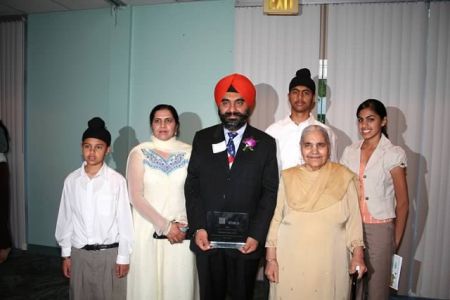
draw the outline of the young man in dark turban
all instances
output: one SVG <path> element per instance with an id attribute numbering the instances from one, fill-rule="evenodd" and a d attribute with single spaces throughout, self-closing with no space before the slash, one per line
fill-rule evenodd
<path id="1" fill-rule="evenodd" d="M 304 128 L 310 125 L 318 125 L 323 127 L 327 130 L 331 145 L 330 149 L 331 153 L 330 159 L 335 162 L 338 161 L 336 149 L 336 137 L 330 128 L 324 124 L 316 120 L 311 113 L 315 106 L 315 95 L 316 87 L 309 69 L 304 68 L 297 71 L 295 77 L 290 81 L 289 88 L 288 98 L 291 108 L 291 113 L 283 119 L 271 125 L 265 131 L 276 139 L 278 147 L 279 168 L 282 170 L 299 165 L 304 163 L 300 150 L 300 138 Z"/>
<path id="2" fill-rule="evenodd" d="M 192 152 L 185 186 L 186 206 L 191 235 L 191 249 L 196 255 L 199 278 L 201 299 L 221 300 L 226 298 L 227 294 L 233 299 L 252 299 L 259 259 L 263 255 L 266 236 L 275 207 L 278 184 L 278 171 L 276 157 L 276 144 L 273 138 L 248 124 L 248 119 L 255 106 L 255 87 L 247 77 L 239 74 L 232 74 L 221 79 L 216 85 L 214 94 L 221 123 L 197 132 L 194 138 Z"/>

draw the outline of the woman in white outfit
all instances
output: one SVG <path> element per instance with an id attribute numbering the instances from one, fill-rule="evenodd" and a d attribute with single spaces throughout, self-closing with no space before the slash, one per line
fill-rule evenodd
<path id="1" fill-rule="evenodd" d="M 197 276 L 195 264 L 195 257 L 189 249 L 189 240 L 185 240 L 188 227 L 185 207 L 184 184 L 187 173 L 187 167 L 191 152 L 191 146 L 177 140 L 176 136 L 179 128 L 179 118 L 175 108 L 169 105 L 162 104 L 157 106 L 150 112 L 150 123 L 153 135 L 150 141 L 142 143 L 131 150 L 127 164 L 127 175 L 130 197 L 133 207 L 134 229 L 134 248 L 131 258 L 131 266 L 128 281 L 127 298 L 132 300 L 147 299 L 161 300 L 198 299 Z"/>

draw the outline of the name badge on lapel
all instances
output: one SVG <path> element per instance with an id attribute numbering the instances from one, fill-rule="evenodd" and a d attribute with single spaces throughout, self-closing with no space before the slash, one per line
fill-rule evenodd
<path id="1" fill-rule="evenodd" d="M 213 153 L 218 153 L 222 152 L 226 150 L 226 145 L 225 141 L 222 141 L 222 142 L 214 144 L 212 144 L 212 149 Z"/>

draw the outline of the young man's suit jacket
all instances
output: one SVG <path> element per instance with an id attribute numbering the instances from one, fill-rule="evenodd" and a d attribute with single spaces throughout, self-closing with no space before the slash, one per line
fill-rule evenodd
<path id="1" fill-rule="evenodd" d="M 232 167 L 229 168 L 226 150 L 214 154 L 212 145 L 225 142 L 223 126 L 221 124 L 198 131 L 194 138 L 192 151 L 185 186 L 186 208 L 191 235 L 198 229 L 207 229 L 206 211 L 244 212 L 249 214 L 249 223 L 248 236 L 256 239 L 259 243 L 257 251 L 246 256 L 235 250 L 225 250 L 236 255 L 241 255 L 250 258 L 256 258 L 262 255 L 267 233 L 276 204 L 276 199 L 279 179 L 276 155 L 276 144 L 274 139 L 265 133 L 249 125 L 245 130 Z M 244 140 L 250 137 L 258 141 L 252 152 L 249 148 L 244 152 Z M 203 253 L 207 254 L 218 250 L 211 250 L 204 252 L 199 249 L 192 238 L 191 243 L 191 250 L 197 253 Z"/>

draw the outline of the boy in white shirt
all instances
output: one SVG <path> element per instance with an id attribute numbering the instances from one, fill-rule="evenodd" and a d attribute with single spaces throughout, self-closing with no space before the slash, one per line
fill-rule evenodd
<path id="1" fill-rule="evenodd" d="M 62 269 L 65 276 L 70 279 L 70 299 L 126 299 L 126 278 L 129 268 L 129 258 L 132 248 L 132 239 L 133 229 L 131 211 L 129 202 L 126 182 L 123 176 L 107 166 L 104 160 L 110 150 L 111 136 L 101 118 L 95 117 L 88 122 L 88 129 L 83 133 L 81 147 L 84 161 L 81 167 L 69 174 L 65 180 L 60 205 L 55 234 L 56 239 L 62 250 Z"/>

